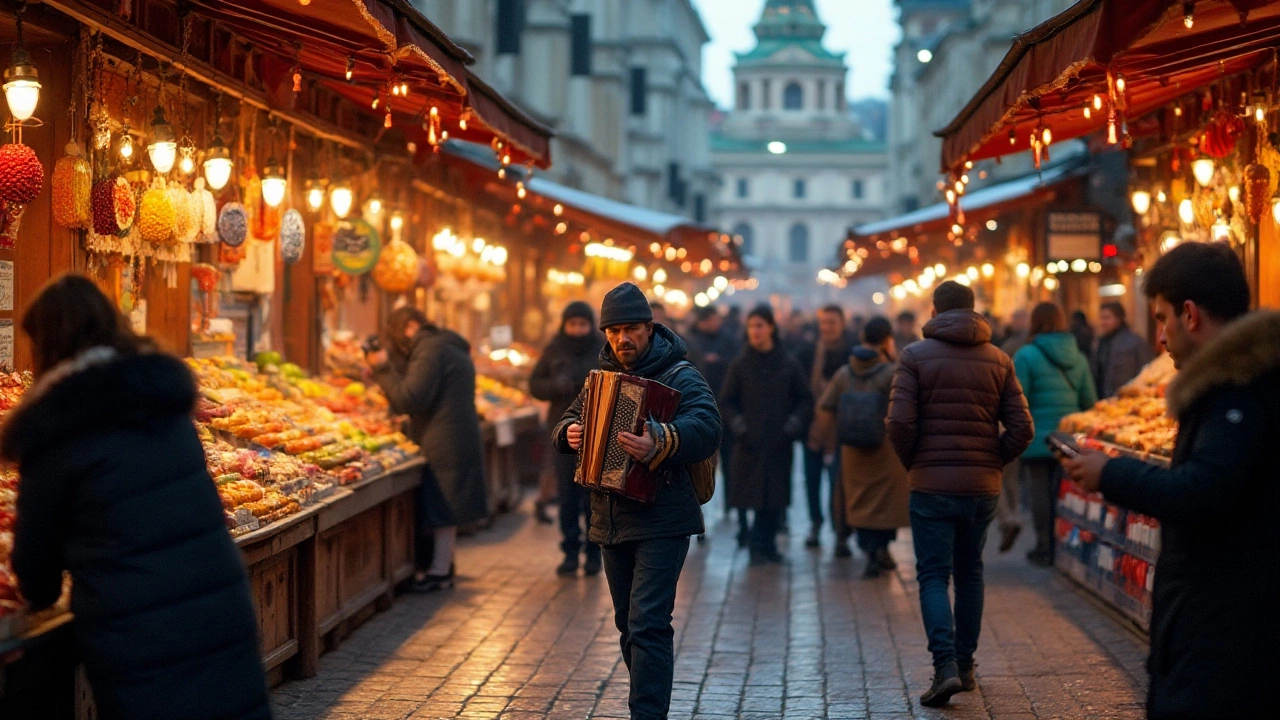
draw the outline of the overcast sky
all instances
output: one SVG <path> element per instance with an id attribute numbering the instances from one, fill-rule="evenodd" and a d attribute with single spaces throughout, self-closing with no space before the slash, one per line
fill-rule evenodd
<path id="1" fill-rule="evenodd" d="M 866 97 L 888 98 L 887 84 L 892 71 L 892 49 L 900 35 L 892 0 L 814 0 L 819 16 L 828 27 L 824 41 L 829 50 L 847 52 L 847 63 L 851 67 L 849 97 L 856 99 Z M 713 40 L 704 48 L 704 83 L 714 100 L 723 108 L 732 107 L 733 89 L 731 68 L 734 62 L 733 51 L 744 52 L 754 47 L 755 39 L 751 28 L 759 19 L 766 0 L 693 0 Z"/>

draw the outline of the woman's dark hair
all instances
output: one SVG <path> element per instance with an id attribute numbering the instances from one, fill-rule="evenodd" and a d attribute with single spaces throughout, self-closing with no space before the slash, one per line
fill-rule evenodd
<path id="1" fill-rule="evenodd" d="M 772 308 L 766 304 L 759 304 L 747 314 L 747 321 L 754 317 L 759 318 L 768 324 L 772 329 L 772 336 L 775 343 L 779 341 L 779 332 L 777 324 Z"/>
<path id="2" fill-rule="evenodd" d="M 94 347 L 109 347 L 124 355 L 135 355 L 154 346 L 150 341 L 135 334 L 112 302 L 93 281 L 82 275 L 69 274 L 52 281 L 39 293 L 22 318 L 22 328 L 31 340 L 36 375 L 40 375 Z"/>
<path id="3" fill-rule="evenodd" d="M 876 347 L 880 346 L 887 339 L 893 335 L 893 329 L 891 323 L 886 317 L 880 316 L 875 316 L 864 325 L 862 333 L 864 343 L 869 346 Z"/>
<path id="4" fill-rule="evenodd" d="M 421 328 L 428 328 L 431 324 L 423 312 L 413 306 L 404 306 L 393 311 L 388 318 L 383 339 L 385 345 L 403 355 L 408 356 L 411 352 L 414 340 L 405 336 L 405 330 L 410 322 L 417 322 Z"/>
<path id="5" fill-rule="evenodd" d="M 1251 293 L 1241 262 L 1229 245 L 1221 242 L 1205 243 L 1189 242 L 1178 245 L 1159 259 L 1145 277 L 1142 291 L 1149 298 L 1162 297 L 1172 305 L 1177 313 L 1181 314 L 1184 303 L 1189 300 L 1196 303 L 1199 308 L 1220 322 L 1228 322 L 1246 313 L 1251 304 Z"/>
<path id="6" fill-rule="evenodd" d="M 1067 324 L 1064 312 L 1058 305 L 1050 302 L 1045 302 L 1037 305 L 1033 310 L 1031 314 L 1029 330 L 1029 336 L 1033 337 L 1039 334 L 1061 332 L 1067 330 Z"/>

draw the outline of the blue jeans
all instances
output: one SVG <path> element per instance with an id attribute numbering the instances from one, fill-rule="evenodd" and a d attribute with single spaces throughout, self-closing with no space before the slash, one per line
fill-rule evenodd
<path id="1" fill-rule="evenodd" d="M 935 667 L 941 667 L 951 662 L 968 665 L 973 663 L 981 628 L 984 599 L 983 563 L 982 557 L 988 527 L 994 517 L 998 496 L 955 496 L 912 492 L 910 498 L 910 515 L 917 562 L 917 574 L 923 620 Z M 955 598 L 954 617 L 947 587 L 953 575 L 955 580 Z"/>
<path id="2" fill-rule="evenodd" d="M 630 689 L 629 704 L 632 720 L 664 720 L 668 717 L 674 676 L 674 657 L 672 617 L 676 596 L 677 583 L 689 548 L 689 537 L 675 537 L 632 542 L 603 547 L 604 568 L 612 597 L 623 659 L 630 672 Z"/>
<path id="3" fill-rule="evenodd" d="M 835 460 L 830 465 L 824 464 L 824 452 L 810 450 L 806 444 L 803 448 L 803 460 L 806 488 L 806 497 L 809 515 L 813 527 L 821 527 L 824 519 L 823 514 L 824 499 L 821 492 L 822 476 L 825 470 L 828 477 L 830 492 L 825 500 L 831 511 L 832 528 L 839 540 L 847 539 L 851 533 L 846 523 L 842 489 L 840 485 L 840 461 L 838 452 Z"/>
<path id="4" fill-rule="evenodd" d="M 576 558 L 580 550 L 585 545 L 587 558 L 599 557 L 599 546 L 585 539 L 585 535 L 589 533 L 591 521 L 591 491 L 574 481 L 577 461 L 577 455 L 558 454 L 555 459 L 557 474 L 559 505 L 558 517 L 562 536 L 561 547 L 566 556 Z M 585 531 L 580 523 L 585 520 Z"/>

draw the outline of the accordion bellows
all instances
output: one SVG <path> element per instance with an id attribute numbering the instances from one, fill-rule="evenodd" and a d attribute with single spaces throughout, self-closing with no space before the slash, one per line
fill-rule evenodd
<path id="1" fill-rule="evenodd" d="M 639 436 L 650 419 L 660 423 L 670 422 L 674 418 L 682 393 L 660 383 L 621 373 L 594 370 L 588 376 L 582 411 L 583 439 L 575 481 L 588 488 L 612 493 L 643 502 L 653 502 L 659 488 L 659 475 L 644 463 L 635 460 L 624 449 L 618 439 L 618 434 L 625 431 Z"/>

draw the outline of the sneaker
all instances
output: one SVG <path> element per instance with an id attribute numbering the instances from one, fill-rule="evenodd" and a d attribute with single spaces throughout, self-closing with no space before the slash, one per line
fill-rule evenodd
<path id="1" fill-rule="evenodd" d="M 889 552 L 887 548 L 881 548 L 875 552 L 875 560 L 881 569 L 887 571 L 895 571 L 898 565 Z"/>
<path id="2" fill-rule="evenodd" d="M 576 575 L 579 565 L 577 554 L 567 555 L 563 561 L 557 568 L 555 573 L 559 576 L 571 576 Z"/>
<path id="3" fill-rule="evenodd" d="M 591 577 L 598 575 L 602 569 L 602 560 L 600 554 L 588 554 L 583 567 L 584 576 Z"/>
<path id="4" fill-rule="evenodd" d="M 875 558 L 873 557 L 868 559 L 868 561 L 862 576 L 863 579 L 876 579 L 881 577 L 884 571 L 884 570 Z"/>
<path id="5" fill-rule="evenodd" d="M 834 556 L 837 558 L 844 559 L 851 558 L 853 554 L 852 550 L 847 541 L 837 541 L 834 552 Z"/>
<path id="6" fill-rule="evenodd" d="M 951 662 L 936 669 L 931 688 L 920 697 L 921 706 L 934 708 L 946 706 L 952 697 L 963 689 L 956 663 Z"/>
<path id="7" fill-rule="evenodd" d="M 1022 529 L 1021 525 L 1015 524 L 1007 525 L 1000 528 L 1001 540 L 998 549 L 1000 553 L 1006 553 L 1011 550 L 1020 534 Z"/>
<path id="8" fill-rule="evenodd" d="M 1027 553 L 1027 559 L 1032 564 L 1039 567 L 1052 567 L 1054 563 L 1052 551 L 1036 549 Z"/>
<path id="9" fill-rule="evenodd" d="M 820 528 L 816 526 L 811 529 L 811 530 L 805 541 L 805 547 L 811 549 L 821 547 L 820 538 Z"/>
<path id="10" fill-rule="evenodd" d="M 977 688 L 976 675 L 976 663 L 958 664 L 958 673 L 961 683 L 962 691 L 967 692 L 973 691 Z"/>

